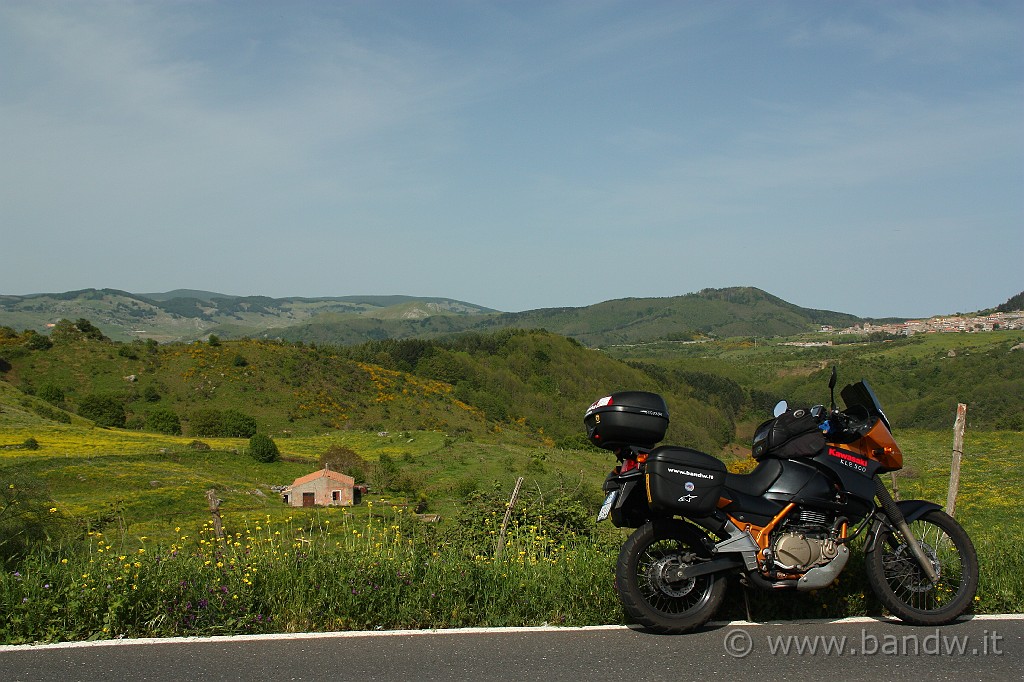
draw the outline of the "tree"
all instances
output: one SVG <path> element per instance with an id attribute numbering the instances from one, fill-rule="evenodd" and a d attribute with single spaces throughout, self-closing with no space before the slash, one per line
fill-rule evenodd
<path id="1" fill-rule="evenodd" d="M 219 410 L 209 409 L 196 411 L 189 418 L 189 428 L 190 434 L 195 436 L 249 438 L 256 434 L 257 428 L 256 419 L 235 410 Z"/>
<path id="2" fill-rule="evenodd" d="M 222 417 L 222 426 L 224 437 L 251 438 L 256 434 L 257 428 L 257 424 L 255 418 L 235 410 L 224 410 Z"/>
<path id="3" fill-rule="evenodd" d="M 262 463 L 270 463 L 279 460 L 279 450 L 274 440 L 265 434 L 255 433 L 249 440 L 248 454 L 255 460 Z"/>
<path id="4" fill-rule="evenodd" d="M 127 416 L 122 401 L 119 397 L 108 394 L 91 394 L 83 397 L 78 406 L 78 414 L 83 417 L 94 421 L 98 426 L 118 428 L 125 428 Z"/>
<path id="5" fill-rule="evenodd" d="M 60 387 L 53 384 L 46 384 L 36 393 L 38 397 L 58 407 L 64 407 L 65 393 Z"/>
<path id="6" fill-rule="evenodd" d="M 145 425 L 147 430 L 159 433 L 174 435 L 180 435 L 182 432 L 181 421 L 177 414 L 172 410 L 168 408 L 158 408 L 149 412 L 146 417 Z"/>
<path id="7" fill-rule="evenodd" d="M 386 453 L 382 453 L 377 464 L 373 468 L 371 475 L 371 479 L 375 488 L 382 491 L 389 490 L 394 490 L 399 477 L 400 467 L 398 463 Z"/>
<path id="8" fill-rule="evenodd" d="M 40 334 L 33 330 L 26 330 L 24 346 L 31 350 L 46 350 L 52 347 L 53 343 L 49 337 Z"/>
<path id="9" fill-rule="evenodd" d="M 347 447 L 335 444 L 330 446 L 320 457 L 320 464 L 322 468 L 326 467 L 334 471 L 340 472 L 344 472 L 346 468 L 365 465 L 365 461 L 359 454 Z"/>
<path id="10" fill-rule="evenodd" d="M 70 343 L 79 341 L 83 339 L 89 339 L 101 341 L 109 341 L 109 338 L 104 335 L 99 329 L 88 320 L 84 318 L 80 318 L 74 323 L 66 319 L 62 319 L 57 322 L 51 331 L 50 337 L 53 342 L 58 343 Z"/>

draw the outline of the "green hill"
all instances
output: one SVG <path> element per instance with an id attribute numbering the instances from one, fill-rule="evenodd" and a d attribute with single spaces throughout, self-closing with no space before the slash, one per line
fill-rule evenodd
<path id="1" fill-rule="evenodd" d="M 732 412 L 697 400 L 685 379 L 668 380 L 586 348 L 572 339 L 542 331 L 508 330 L 491 334 L 467 334 L 447 341 L 385 340 L 346 348 L 248 339 L 189 344 L 121 343 L 62 330 L 49 347 L 27 348 L 25 340 L 42 338 L 31 333 L 6 337 L 0 344 L 0 377 L 25 392 L 48 400 L 49 404 L 117 426 L 152 430 L 177 421 L 183 434 L 198 433 L 197 425 L 209 411 L 236 411 L 252 417 L 265 433 L 301 435 L 341 429 L 379 431 L 431 430 L 480 436 L 501 432 L 510 437 L 547 445 L 573 438 L 579 443 L 583 411 L 594 399 L 619 389 L 664 390 L 673 414 L 671 435 L 696 447 L 719 449 L 732 439 Z"/>
<path id="2" fill-rule="evenodd" d="M 854 316 L 835 312 L 801 308 L 755 288 L 710 289 L 679 297 L 618 299 L 584 307 L 543 309 L 516 313 L 497 313 L 416 320 L 367 320 L 341 314 L 320 315 L 298 324 L 268 330 L 265 334 L 292 341 L 351 344 L 367 340 L 417 338 L 436 338 L 466 331 L 491 332 L 502 329 L 543 329 L 575 339 L 588 346 L 596 347 L 662 340 L 683 340 L 706 337 L 757 336 L 786 336 L 817 330 L 822 325 L 847 327 L 864 321 Z"/>

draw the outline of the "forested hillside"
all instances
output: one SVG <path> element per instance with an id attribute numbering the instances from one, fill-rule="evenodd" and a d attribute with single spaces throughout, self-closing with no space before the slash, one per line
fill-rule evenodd
<path id="1" fill-rule="evenodd" d="M 245 339 L 173 344 L 111 341 L 86 320 L 60 323 L 49 336 L 7 329 L 0 334 L 0 378 L 41 404 L 110 426 L 185 434 L 227 435 L 258 429 L 271 434 L 309 434 L 338 429 L 381 431 L 430 430 L 477 436 L 500 434 L 546 445 L 582 446 L 582 413 L 594 399 L 618 390 L 652 390 L 666 395 L 672 417 L 668 440 L 712 451 L 749 438 L 750 425 L 764 418 L 777 399 L 811 403 L 827 401 L 827 372 L 835 364 L 844 383 L 866 377 L 877 389 L 897 427 L 948 428 L 958 401 L 970 404 L 970 421 L 976 428 L 1024 430 L 1024 334 L 1017 332 L 923 335 L 829 346 L 801 347 L 739 339 L 688 344 L 666 343 L 599 351 L 587 348 L 575 340 L 544 330 L 507 330 L 486 334 L 472 332 L 442 340 L 383 340 L 346 347 Z"/>
<path id="2" fill-rule="evenodd" d="M 733 410 L 695 400 L 693 389 L 681 380 L 666 381 L 566 338 L 543 331 L 506 331 L 488 335 L 470 334 L 445 343 L 414 340 L 376 342 L 348 348 L 249 340 L 159 345 L 155 343 L 109 341 L 85 320 L 62 326 L 54 338 L 8 332 L 0 345 L 0 377 L 26 394 L 104 425 L 198 435 L 225 435 L 210 420 L 244 436 L 252 422 L 270 434 L 308 434 L 340 429 L 380 431 L 431 430 L 479 436 L 498 433 L 547 445 L 559 443 L 581 445 L 582 413 L 593 400 L 615 390 L 641 389 L 665 391 L 672 413 L 671 438 L 713 451 L 732 440 Z"/>

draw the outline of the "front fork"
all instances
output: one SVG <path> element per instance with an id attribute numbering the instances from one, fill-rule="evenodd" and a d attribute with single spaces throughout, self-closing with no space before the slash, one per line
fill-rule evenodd
<path id="1" fill-rule="evenodd" d="M 874 477 L 876 495 L 887 518 L 901 534 L 912 554 L 918 562 L 930 582 L 934 584 L 938 582 L 939 576 L 931 561 L 910 529 L 905 516 L 899 505 L 896 503 L 878 475 Z M 918 510 L 918 515 L 933 508 L 938 509 L 939 507 L 931 503 L 925 503 Z M 872 538 L 872 542 L 879 542 L 878 533 Z"/>

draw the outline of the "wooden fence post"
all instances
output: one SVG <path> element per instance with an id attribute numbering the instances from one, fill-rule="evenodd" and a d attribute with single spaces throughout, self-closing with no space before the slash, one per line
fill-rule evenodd
<path id="1" fill-rule="evenodd" d="M 221 517 L 219 511 L 219 506 L 221 502 L 216 496 L 216 489 L 210 489 L 206 491 L 206 495 L 213 520 L 215 534 L 219 541 L 223 542 L 224 538 L 223 534 Z"/>
<path id="2" fill-rule="evenodd" d="M 955 515 L 955 505 L 959 487 L 961 465 L 963 453 L 963 444 L 966 418 L 967 404 L 959 403 L 957 409 L 957 414 L 954 427 L 954 438 L 950 480 L 945 512 L 951 516 Z"/>
<path id="3" fill-rule="evenodd" d="M 899 492 L 898 483 L 895 471 L 889 473 L 891 473 L 892 494 L 895 501 L 900 501 L 900 496 Z"/>
<path id="4" fill-rule="evenodd" d="M 513 507 L 517 500 L 520 490 L 524 478 L 520 476 L 517 480 L 503 519 L 496 551 L 496 560 L 502 557 L 507 529 L 510 519 Z"/>

